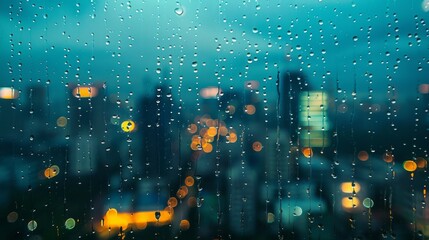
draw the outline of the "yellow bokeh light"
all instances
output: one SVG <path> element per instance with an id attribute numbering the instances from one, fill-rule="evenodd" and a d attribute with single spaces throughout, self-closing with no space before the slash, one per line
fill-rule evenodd
<path id="1" fill-rule="evenodd" d="M 73 92 L 73 96 L 74 96 L 77 98 L 90 98 L 94 97 L 98 95 L 98 89 L 94 87 L 86 86 L 81 86 L 74 88 Z"/>
<path id="2" fill-rule="evenodd" d="M 127 229 L 129 225 L 133 225 L 137 226 L 141 229 L 145 229 L 148 223 L 156 223 L 155 227 L 163 225 L 170 223 L 174 213 L 171 209 L 167 210 L 157 211 L 149 211 L 130 213 L 118 213 L 116 209 L 110 208 L 106 213 L 102 221 L 101 222 L 101 226 L 106 229 L 114 228 L 118 228 L 122 227 L 122 231 L 123 230 Z"/>
<path id="3" fill-rule="evenodd" d="M 62 116 L 58 118 L 56 122 L 57 126 L 60 127 L 64 127 L 66 126 L 68 121 L 66 117 Z"/>
<path id="4" fill-rule="evenodd" d="M 305 156 L 303 157 L 309 158 L 313 156 L 313 152 L 311 148 L 307 147 L 306 147 L 302 149 L 302 154 Z"/>
<path id="5" fill-rule="evenodd" d="M 190 227 L 190 222 L 187 220 L 181 220 L 180 225 L 180 229 L 183 231 L 188 230 Z"/>
<path id="6" fill-rule="evenodd" d="M 360 205 L 360 201 L 359 198 L 355 197 L 346 197 L 342 198 L 342 204 L 343 208 L 349 209 L 358 207 Z"/>
<path id="7" fill-rule="evenodd" d="M 257 152 L 260 152 L 261 151 L 263 147 L 261 143 L 259 141 L 255 141 L 252 145 L 253 150 Z"/>
<path id="8" fill-rule="evenodd" d="M 361 187 L 359 183 L 355 182 L 343 182 L 341 185 L 341 191 L 344 193 L 354 193 L 352 192 L 358 193 L 360 191 Z"/>
<path id="9" fill-rule="evenodd" d="M 130 120 L 125 120 L 127 121 L 123 121 L 121 125 L 121 129 L 125 132 L 133 132 L 135 130 L 136 124 L 135 125 L 134 121 Z"/>
<path id="10" fill-rule="evenodd" d="M 16 89 L 8 87 L 2 87 L 4 88 L 0 88 L 0 99 L 7 99 L 5 100 L 17 99 L 19 97 L 19 93 Z"/>
<path id="11" fill-rule="evenodd" d="M 411 172 L 415 171 L 417 168 L 417 166 L 416 162 L 415 162 L 411 160 L 408 160 L 403 163 L 403 167 L 406 171 Z"/>
<path id="12" fill-rule="evenodd" d="M 121 127 L 122 131 L 127 132 L 134 132 L 136 129 L 136 123 L 132 120 L 126 120 L 121 123 Z"/>
<path id="13" fill-rule="evenodd" d="M 190 176 L 187 176 L 185 179 L 185 185 L 188 187 L 190 187 L 194 185 L 194 178 Z"/>

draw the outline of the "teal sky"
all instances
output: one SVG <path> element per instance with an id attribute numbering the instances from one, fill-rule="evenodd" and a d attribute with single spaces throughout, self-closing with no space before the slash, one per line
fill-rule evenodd
<path id="1" fill-rule="evenodd" d="M 389 86 L 393 86 L 398 102 L 416 98 L 418 84 L 427 82 L 429 53 L 426 22 L 429 17 L 422 0 L 402 1 L 351 1 L 347 0 L 241 1 L 120 1 L 113 0 L 99 1 L 45 1 L 39 0 L 18 2 L 9 0 L 0 2 L 1 43 L 0 62 L 3 70 L 0 74 L 1 86 L 13 86 L 22 90 L 31 83 L 40 82 L 44 85 L 49 78 L 52 97 L 61 100 L 67 93 L 66 83 L 90 84 L 94 82 L 105 82 L 110 92 L 125 98 L 133 91 L 133 98 L 153 93 L 152 87 L 161 82 L 171 86 L 177 94 L 181 85 L 184 98 L 195 99 L 198 88 L 220 84 L 222 88 L 234 87 L 240 92 L 246 80 L 260 80 L 262 86 L 267 86 L 268 98 L 275 98 L 275 78 L 277 70 L 302 70 L 308 78 L 309 83 L 317 89 L 321 86 L 336 87 L 337 78 L 346 98 L 350 98 L 355 80 L 359 99 L 367 99 L 371 87 L 374 99 L 387 100 Z"/>

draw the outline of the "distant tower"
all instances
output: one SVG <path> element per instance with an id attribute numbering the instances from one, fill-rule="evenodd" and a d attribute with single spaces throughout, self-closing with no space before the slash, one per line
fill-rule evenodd
<path id="1" fill-rule="evenodd" d="M 104 119 L 107 109 L 104 105 L 105 91 L 100 84 L 94 84 L 92 85 L 80 86 L 72 85 L 70 89 L 70 112 L 71 112 L 69 124 L 71 141 L 70 142 L 70 172 L 73 174 L 81 173 L 79 174 L 89 174 L 91 169 L 97 166 L 98 151 L 101 150 L 97 148 L 103 133 L 106 127 L 105 124 Z"/>
<path id="2" fill-rule="evenodd" d="M 280 85 L 281 103 L 281 112 L 282 120 L 280 124 L 282 128 L 286 128 L 290 133 L 291 139 L 293 144 L 296 144 L 298 140 L 299 126 L 299 119 L 298 119 L 300 107 L 299 106 L 300 102 L 299 99 L 302 92 L 311 90 L 309 86 L 305 79 L 304 73 L 297 71 L 283 72 Z"/>
<path id="3" fill-rule="evenodd" d="M 237 165 L 231 170 L 232 174 L 231 185 L 228 186 L 228 191 L 230 198 L 229 221 L 229 227 L 233 233 L 239 236 L 250 236 L 255 233 L 257 218 L 257 191 L 258 187 L 257 182 L 257 174 L 253 169 L 249 168 L 244 169 L 245 173 L 243 177 L 241 166 Z"/>

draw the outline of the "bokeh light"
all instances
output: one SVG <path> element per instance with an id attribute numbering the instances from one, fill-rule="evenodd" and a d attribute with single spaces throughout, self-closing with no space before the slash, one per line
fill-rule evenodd
<path id="1" fill-rule="evenodd" d="M 189 133 L 193 134 L 197 132 L 198 128 L 196 124 L 190 124 L 187 129 Z"/>
<path id="2" fill-rule="evenodd" d="M 216 127 L 209 127 L 209 128 L 206 133 L 207 133 L 208 136 L 213 137 L 217 135 L 217 131 Z"/>
<path id="3" fill-rule="evenodd" d="M 369 159 L 369 155 L 368 155 L 367 151 L 360 151 L 358 154 L 358 159 L 362 161 L 367 161 Z"/>
<path id="4" fill-rule="evenodd" d="M 219 131 L 219 133 L 220 135 L 225 137 L 227 135 L 228 131 L 228 129 L 224 126 L 220 126 Z"/>
<path id="5" fill-rule="evenodd" d="M 427 160 L 425 158 L 419 157 L 416 159 L 417 163 L 417 167 L 422 169 L 427 167 Z"/>
<path id="6" fill-rule="evenodd" d="M 161 226 L 171 222 L 172 217 L 173 219 L 174 213 L 173 208 L 167 206 L 167 210 L 157 211 L 147 211 L 130 213 L 124 212 L 126 213 L 119 213 L 115 208 L 110 208 L 106 213 L 103 219 L 101 222 L 101 226 L 106 229 L 117 228 L 121 228 L 124 230 L 128 228 L 130 224 L 137 226 L 142 229 L 149 223 L 157 224 L 154 226 Z"/>
<path id="7" fill-rule="evenodd" d="M 341 191 L 344 193 L 358 193 L 360 191 L 361 187 L 359 183 L 355 182 L 345 182 L 341 184 Z"/>
<path id="8" fill-rule="evenodd" d="M 383 160 L 388 163 L 389 163 L 393 162 L 394 158 L 394 156 L 391 152 L 387 152 L 383 154 Z"/>
<path id="9" fill-rule="evenodd" d="M 194 178 L 191 176 L 187 176 L 185 179 L 185 185 L 188 187 L 190 187 L 194 185 Z"/>
<path id="10" fill-rule="evenodd" d="M 177 192 L 176 195 L 179 199 L 181 199 L 185 198 L 188 193 L 188 188 L 185 186 L 181 186 Z"/>
<path id="11" fill-rule="evenodd" d="M 196 197 L 192 196 L 190 198 L 189 196 L 188 203 L 187 201 L 189 207 L 196 207 L 197 205 L 197 201 Z"/>
<path id="12" fill-rule="evenodd" d="M 18 217 L 18 213 L 14 211 L 10 212 L 7 216 L 7 220 L 9 223 L 13 223 L 17 221 Z"/>
<path id="13" fill-rule="evenodd" d="M 185 231 L 189 229 L 190 227 L 190 222 L 188 220 L 184 219 L 185 220 L 181 220 L 180 223 L 180 229 L 183 231 Z"/>
<path id="14" fill-rule="evenodd" d="M 275 220 L 275 215 L 273 213 L 269 212 L 267 215 L 267 223 L 273 223 Z"/>
<path id="15" fill-rule="evenodd" d="M 228 133 L 230 134 L 226 136 L 227 140 L 231 143 L 235 143 L 237 141 L 237 137 L 236 133 L 232 132 L 230 133 Z"/>
<path id="16" fill-rule="evenodd" d="M 92 98 L 98 95 L 98 90 L 96 87 L 86 86 L 80 86 L 75 88 L 74 88 L 73 92 L 73 96 L 75 96 L 77 98 Z"/>
<path id="17" fill-rule="evenodd" d="M 256 110 L 255 106 L 253 105 L 246 105 L 244 110 L 246 114 L 247 113 L 248 115 L 252 115 L 255 114 Z"/>
<path id="18" fill-rule="evenodd" d="M 406 171 L 410 172 L 414 172 L 417 168 L 417 166 L 416 162 L 415 162 L 411 160 L 408 160 L 403 163 L 403 167 Z"/>
<path id="19" fill-rule="evenodd" d="M 177 206 L 178 202 L 176 198 L 174 197 L 170 197 L 168 200 L 167 205 L 173 208 Z"/>
<path id="20" fill-rule="evenodd" d="M 137 229 L 142 230 L 146 229 L 148 224 L 146 221 L 138 221 L 140 222 L 136 222 L 135 225 L 137 228 Z"/>
<path id="21" fill-rule="evenodd" d="M 347 209 L 355 208 L 359 206 L 360 204 L 360 200 L 356 197 L 345 197 L 343 198 L 342 199 L 342 206 Z"/>
<path id="22" fill-rule="evenodd" d="M 72 218 L 68 218 L 65 222 L 65 228 L 68 230 L 70 230 L 74 228 L 76 223 L 76 221 Z"/>
<path id="23" fill-rule="evenodd" d="M 67 125 L 68 121 L 66 117 L 62 116 L 57 119 L 56 123 L 58 127 L 65 127 Z"/>
<path id="24" fill-rule="evenodd" d="M 303 157 L 309 158 L 313 156 L 313 153 L 312 148 L 306 147 L 302 149 L 302 154 L 305 156 Z"/>
<path id="25" fill-rule="evenodd" d="M 33 231 L 36 230 L 37 226 L 38 226 L 36 221 L 34 220 L 32 220 L 28 222 L 27 227 L 29 231 Z"/>
<path id="26" fill-rule="evenodd" d="M 229 115 L 233 115 L 235 112 L 236 111 L 235 106 L 231 105 L 228 105 L 226 109 L 226 113 L 231 114 Z"/>
<path id="27" fill-rule="evenodd" d="M 213 148 L 212 144 L 208 143 L 205 145 L 203 145 L 203 150 L 205 153 L 209 153 L 212 152 Z"/>
<path id="28" fill-rule="evenodd" d="M 421 5 L 422 9 L 424 12 L 428 12 L 429 10 L 429 0 L 423 0 Z"/>
<path id="29" fill-rule="evenodd" d="M 135 129 L 136 125 L 134 121 L 130 120 L 126 120 L 121 123 L 121 129 L 125 132 L 133 132 Z"/>
<path id="30" fill-rule="evenodd" d="M 13 99 L 17 99 L 19 96 L 19 92 L 15 89 L 8 87 L 2 87 L 4 88 L 0 88 L 0 99 L 10 100 Z"/>
<path id="31" fill-rule="evenodd" d="M 54 177 L 58 175 L 60 171 L 59 167 L 57 165 L 53 165 L 50 167 L 46 168 L 44 172 L 44 176 L 49 179 Z"/>
<path id="32" fill-rule="evenodd" d="M 374 201 L 370 198 L 365 198 L 362 203 L 365 208 L 372 208 L 374 205 Z"/>
<path id="33" fill-rule="evenodd" d="M 257 152 L 260 152 L 261 151 L 263 147 L 261 143 L 259 141 L 255 141 L 252 145 L 252 149 Z"/>
<path id="34" fill-rule="evenodd" d="M 299 206 L 295 206 L 293 210 L 293 216 L 297 217 L 302 215 L 303 211 L 301 207 Z"/>
<path id="35" fill-rule="evenodd" d="M 208 87 L 200 90 L 200 94 L 202 98 L 208 99 L 212 98 L 216 98 L 218 94 L 218 92 L 220 93 L 222 93 L 222 90 L 219 92 L 219 88 L 217 87 Z"/>

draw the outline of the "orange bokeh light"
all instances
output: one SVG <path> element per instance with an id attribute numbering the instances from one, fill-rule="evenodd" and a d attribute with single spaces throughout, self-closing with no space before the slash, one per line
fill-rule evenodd
<path id="1" fill-rule="evenodd" d="M 204 146 L 203 145 L 203 150 L 205 153 L 209 153 L 212 152 L 213 148 L 212 144 L 208 143 Z"/>
<path id="2" fill-rule="evenodd" d="M 129 225 L 134 225 L 141 229 L 145 229 L 148 223 L 156 223 L 158 227 L 158 225 L 164 225 L 170 223 L 172 218 L 174 214 L 173 211 L 164 210 L 160 211 L 150 211 L 131 213 L 119 213 L 115 208 L 110 208 L 106 213 L 102 221 L 102 228 L 118 228 L 122 227 L 122 231 L 123 230 L 127 229 Z"/>
<path id="3" fill-rule="evenodd" d="M 232 132 L 231 133 L 230 132 L 228 137 L 227 135 L 227 139 L 228 139 L 230 143 L 235 143 L 237 141 L 237 137 L 236 133 Z"/>
<path id="4" fill-rule="evenodd" d="M 209 128 L 206 133 L 208 133 L 206 134 L 210 137 L 213 137 L 217 135 L 217 131 L 216 127 L 209 127 Z"/>
<path id="5" fill-rule="evenodd" d="M 306 147 L 302 149 L 302 154 L 305 156 L 303 157 L 309 158 L 313 156 L 313 152 L 311 148 L 307 147 Z"/>
<path id="6" fill-rule="evenodd" d="M 256 110 L 255 106 L 253 105 L 246 105 L 245 107 L 245 111 L 244 109 L 245 113 L 248 113 L 246 114 L 251 115 L 255 114 Z"/>
<path id="7" fill-rule="evenodd" d="M 387 152 L 383 154 L 383 160 L 388 163 L 389 163 L 393 162 L 394 158 L 394 156 L 391 152 Z"/>
<path id="8" fill-rule="evenodd" d="M 407 171 L 412 172 L 416 170 L 417 169 L 417 165 L 416 162 L 415 162 L 411 160 L 408 160 L 403 163 L 403 168 Z"/>
<path id="9" fill-rule="evenodd" d="M 190 222 L 187 220 L 181 220 L 180 225 L 180 229 L 184 231 L 189 229 L 190 227 Z"/>
<path id="10" fill-rule="evenodd" d="M 178 202 L 176 198 L 174 197 L 170 197 L 167 202 L 168 206 L 173 208 L 177 206 Z"/>
<path id="11" fill-rule="evenodd" d="M 181 199 L 185 198 L 188 193 L 188 188 L 185 186 L 181 186 L 177 192 L 176 195 L 179 199 Z"/>
<path id="12" fill-rule="evenodd" d="M 426 168 L 427 166 L 427 160 L 421 157 L 418 157 L 417 160 L 417 167 L 420 168 Z"/>
<path id="13" fill-rule="evenodd" d="M 77 98 L 90 98 L 94 97 L 98 95 L 98 90 L 96 87 L 84 86 L 81 86 L 74 88 L 73 92 L 73 96 L 74 96 Z"/>
<path id="14" fill-rule="evenodd" d="M 257 141 L 253 143 L 252 146 L 253 150 L 257 152 L 260 152 L 261 151 L 263 147 L 261 143 L 258 141 Z"/>
<path id="15" fill-rule="evenodd" d="M 362 161 L 367 161 L 369 158 L 369 154 L 365 151 L 360 151 L 358 154 L 358 159 Z"/>
<path id="16" fill-rule="evenodd" d="M 190 124 L 188 127 L 188 132 L 192 134 L 196 133 L 198 129 L 197 125 L 195 124 Z"/>
<path id="17" fill-rule="evenodd" d="M 187 176 L 185 179 L 185 185 L 188 187 L 190 187 L 194 185 L 194 178 L 190 176 Z"/>

